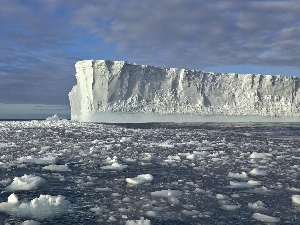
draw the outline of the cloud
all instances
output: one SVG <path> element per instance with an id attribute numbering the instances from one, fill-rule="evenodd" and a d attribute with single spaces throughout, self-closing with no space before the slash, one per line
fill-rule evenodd
<path id="1" fill-rule="evenodd" d="M 233 0 L 163 0 L 125 0 L 91 0 L 87 1 L 77 0 L 32 0 L 26 1 L 14 0 L 0 1 L 1 42 L 0 57 L 0 102 L 21 103 L 68 104 L 67 94 L 75 83 L 74 70 L 75 62 L 82 59 L 113 59 L 126 60 L 138 63 L 169 67 L 189 68 L 203 70 L 210 67 L 252 65 L 260 67 L 288 67 L 299 70 L 300 48 L 300 2 L 296 0 L 251 0 L 247 1 Z"/>
<path id="2" fill-rule="evenodd" d="M 235 0 L 221 1 L 168 0 L 162 1 L 155 0 L 138 2 L 134 0 L 126 1 L 113 1 L 103 8 L 101 4 L 96 5 L 83 3 L 73 16 L 77 25 L 83 26 L 93 33 L 100 35 L 107 41 L 115 43 L 118 51 L 135 61 L 149 63 L 187 67 L 203 67 L 215 65 L 233 65 L 246 64 L 292 66 L 298 67 L 300 49 L 299 45 L 300 39 L 295 32 L 294 39 L 282 35 L 286 30 L 299 28 L 300 15 L 299 10 L 300 5 L 299 1 L 239 1 Z M 110 26 L 102 26 L 98 21 L 107 22 Z M 89 15 L 87 19 L 82 19 L 85 15 Z"/>

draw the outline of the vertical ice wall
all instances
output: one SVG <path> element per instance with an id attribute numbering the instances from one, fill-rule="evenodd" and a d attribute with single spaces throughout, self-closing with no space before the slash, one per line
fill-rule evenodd
<path id="1" fill-rule="evenodd" d="M 90 113 L 109 112 L 171 114 L 230 115 L 250 115 L 273 116 L 300 116 L 299 77 L 244 74 L 227 74 L 211 73 L 192 70 L 169 68 L 162 68 L 150 66 L 138 65 L 122 61 L 96 60 L 86 60 L 75 63 L 77 84 L 75 85 L 69 94 L 71 109 L 71 115 L 72 119 L 83 120 L 82 116 Z"/>

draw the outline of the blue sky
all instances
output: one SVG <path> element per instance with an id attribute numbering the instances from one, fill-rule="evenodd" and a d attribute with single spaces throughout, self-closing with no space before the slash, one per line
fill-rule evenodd
<path id="1" fill-rule="evenodd" d="M 275 74 L 300 76 L 300 0 L 209 0 L 86 0 L 0 0 L 0 44 L 0 119 L 10 117 L 17 118 L 42 117 L 56 113 L 66 116 L 69 112 L 68 93 L 76 82 L 74 65 L 76 61 L 87 59 L 103 59 L 124 60 L 136 63 L 167 67 L 174 67 L 219 72 Z"/>

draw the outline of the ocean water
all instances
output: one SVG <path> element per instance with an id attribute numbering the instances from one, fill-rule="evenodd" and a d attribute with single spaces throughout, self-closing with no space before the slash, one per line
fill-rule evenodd
<path id="1" fill-rule="evenodd" d="M 123 124 L 78 123 L 67 121 L 0 121 L 0 186 L 1 190 L 0 201 L 0 219 L 3 224 L 20 224 L 27 220 L 33 220 L 43 224 L 252 224 L 266 224 L 266 222 L 274 222 L 278 224 L 300 224 L 300 206 L 292 202 L 292 198 L 297 199 L 300 194 L 300 123 L 194 123 L 179 124 L 169 123 Z M 20 211 L 20 205 L 42 195 L 63 196 L 71 204 L 61 212 L 59 201 L 53 208 L 59 210 L 58 214 L 49 210 L 49 214 L 41 218 L 36 214 L 32 213 L 38 205 L 26 208 L 29 212 Z M 40 185 L 34 184 L 27 190 L 9 190 L 5 187 L 10 185 L 16 177 L 22 177 L 26 174 L 43 178 L 46 182 Z M 125 178 L 133 178 L 143 174 L 151 174 L 154 180 L 142 180 L 140 184 L 134 185 L 127 183 Z M 7 210 L 7 198 L 14 192 L 20 201 Z M 20 189 L 24 188 L 26 178 L 23 183 L 18 183 Z"/>

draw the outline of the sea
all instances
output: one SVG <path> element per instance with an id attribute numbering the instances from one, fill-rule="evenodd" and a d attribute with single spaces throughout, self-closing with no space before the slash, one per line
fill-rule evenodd
<path id="1" fill-rule="evenodd" d="M 125 224 L 153 225 L 236 224 L 300 224 L 300 123 L 179 123 L 158 123 L 122 124 L 82 123 L 65 120 L 57 121 L 31 120 L 23 121 L 0 121 L 0 216 L 1 224 Z M 17 196 L 18 201 L 12 201 L 10 196 Z"/>

